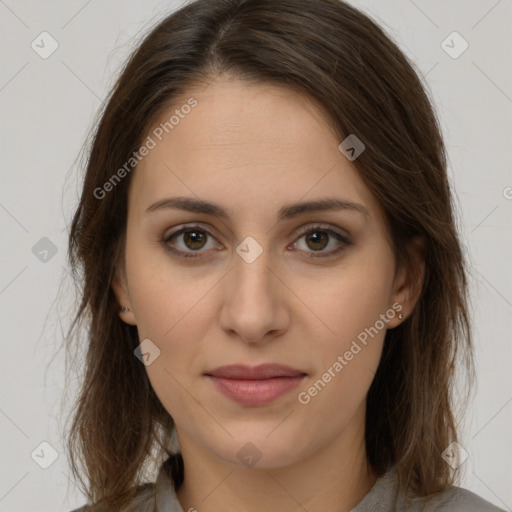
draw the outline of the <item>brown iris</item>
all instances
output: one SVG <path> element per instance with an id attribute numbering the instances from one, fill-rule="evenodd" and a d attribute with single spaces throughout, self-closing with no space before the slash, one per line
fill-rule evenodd
<path id="1" fill-rule="evenodd" d="M 206 234 L 200 231 L 196 230 L 189 230 L 184 232 L 183 233 L 183 237 L 185 244 L 189 249 L 194 250 L 201 249 L 206 242 Z"/>
<path id="2" fill-rule="evenodd" d="M 313 245 L 310 246 L 311 249 L 318 250 L 324 249 L 328 242 L 329 237 L 325 232 L 319 231 L 314 231 L 307 235 L 306 240 L 309 244 L 311 242 Z M 322 237 L 325 243 L 322 242 Z"/>

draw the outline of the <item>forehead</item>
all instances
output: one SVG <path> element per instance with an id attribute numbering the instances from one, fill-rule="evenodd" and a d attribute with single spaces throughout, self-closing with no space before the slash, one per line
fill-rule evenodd
<path id="1" fill-rule="evenodd" d="M 141 211 L 154 202 L 165 197 L 183 195 L 207 199 L 224 205 L 238 215 L 256 215 L 277 211 L 282 204 L 334 195 L 364 204 L 368 210 L 378 209 L 376 202 L 352 165 L 338 149 L 339 142 L 325 112 L 313 100 L 288 88 L 268 84 L 250 83 L 232 79 L 218 79 L 206 87 L 202 85 L 191 87 L 151 125 L 147 135 L 154 141 L 154 146 L 141 162 L 134 173 L 130 190 L 130 202 Z M 192 109 L 185 105 L 195 105 Z"/>

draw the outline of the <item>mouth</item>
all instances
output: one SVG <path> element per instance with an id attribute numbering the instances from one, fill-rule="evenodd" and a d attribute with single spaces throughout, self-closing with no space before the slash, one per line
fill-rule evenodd
<path id="1" fill-rule="evenodd" d="M 273 402 L 299 385 L 307 375 L 307 373 L 291 367 L 277 364 L 264 364 L 256 366 L 236 365 L 223 366 L 204 374 L 224 396 L 240 404 L 252 406 L 260 406 Z"/>

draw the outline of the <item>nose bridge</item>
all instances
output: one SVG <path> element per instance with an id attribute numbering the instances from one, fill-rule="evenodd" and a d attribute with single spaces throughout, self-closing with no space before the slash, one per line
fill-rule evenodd
<path id="1" fill-rule="evenodd" d="M 247 288 L 255 293 L 265 291 L 268 287 L 271 274 L 268 267 L 270 266 L 270 250 L 265 250 L 258 244 L 261 248 L 259 251 L 254 244 L 250 242 L 243 242 L 237 249 L 237 257 L 234 261 L 235 268 L 234 271 L 234 276 L 236 288 L 240 288 L 245 291 Z"/>
<path id="2" fill-rule="evenodd" d="M 234 258 L 233 287 L 233 292 L 238 300 L 253 302 L 258 300 L 261 304 L 273 301 L 272 286 L 272 274 L 269 269 L 271 262 L 271 251 L 264 247 L 252 237 L 247 237 L 236 249 L 237 257 Z"/>

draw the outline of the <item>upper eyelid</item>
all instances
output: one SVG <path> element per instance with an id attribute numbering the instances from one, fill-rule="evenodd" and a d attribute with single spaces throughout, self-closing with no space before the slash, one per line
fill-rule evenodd
<path id="1" fill-rule="evenodd" d="M 299 228 L 298 234 L 302 235 L 312 230 L 316 229 L 335 232 L 347 238 L 349 237 L 348 233 L 344 234 L 344 230 L 342 228 L 331 225 L 333 224 L 321 223 L 313 223 L 303 227 Z"/>
<path id="2" fill-rule="evenodd" d="M 199 224 L 189 223 L 191 224 L 187 223 L 180 226 L 176 229 L 171 232 L 172 233 L 167 234 L 167 230 L 165 233 L 163 238 L 168 239 L 178 234 L 181 234 L 188 229 L 197 229 L 206 232 L 210 236 L 217 238 L 215 229 L 210 227 L 204 227 Z"/>

